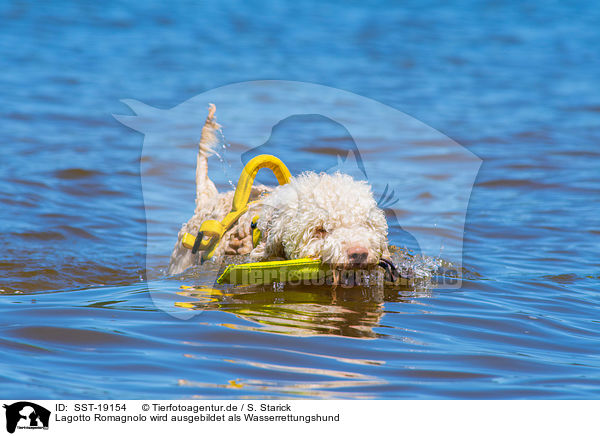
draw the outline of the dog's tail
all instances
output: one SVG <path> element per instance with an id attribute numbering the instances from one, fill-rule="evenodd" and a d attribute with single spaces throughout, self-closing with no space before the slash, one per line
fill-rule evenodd
<path id="1" fill-rule="evenodd" d="M 216 193 L 216 188 L 208 176 L 208 165 L 207 158 L 215 152 L 215 148 L 219 143 L 219 131 L 221 127 L 216 121 L 215 113 L 216 109 L 215 105 L 211 103 L 209 106 L 209 112 L 204 125 L 202 129 L 197 158 L 196 177 L 196 201 L 197 205 L 202 204 L 202 197 L 211 196 Z"/>

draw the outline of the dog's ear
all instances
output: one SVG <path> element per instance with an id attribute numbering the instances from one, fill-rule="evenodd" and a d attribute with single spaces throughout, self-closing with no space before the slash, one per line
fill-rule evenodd
<path id="1" fill-rule="evenodd" d="M 268 257 L 271 259 L 285 259 L 285 252 L 282 244 L 281 241 L 271 241 L 271 243 L 266 247 L 265 251 L 268 252 Z"/>
<path id="2" fill-rule="evenodd" d="M 278 258 L 284 258 L 284 251 L 282 242 L 285 229 L 283 224 L 284 220 L 278 219 L 281 213 L 278 209 L 268 204 L 263 204 L 259 213 L 259 218 L 256 225 L 261 232 L 261 239 L 259 244 L 253 251 L 253 258 L 255 250 L 262 260 Z"/>
<path id="3" fill-rule="evenodd" d="M 257 262 L 270 260 L 277 259 L 281 259 L 285 258 L 284 253 L 283 246 L 280 241 L 278 241 L 273 238 L 269 238 L 268 233 L 267 235 L 263 234 L 260 242 L 252 251 L 250 255 L 252 260 Z"/>

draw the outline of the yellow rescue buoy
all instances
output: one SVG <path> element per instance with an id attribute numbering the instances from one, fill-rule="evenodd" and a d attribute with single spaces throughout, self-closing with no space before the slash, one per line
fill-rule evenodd
<path id="1" fill-rule="evenodd" d="M 291 282 L 314 281 L 324 279 L 331 270 L 318 259 L 303 258 L 291 260 L 271 261 L 241 264 L 238 265 L 234 264 L 228 266 L 217 280 L 217 284 L 254 285 Z"/>

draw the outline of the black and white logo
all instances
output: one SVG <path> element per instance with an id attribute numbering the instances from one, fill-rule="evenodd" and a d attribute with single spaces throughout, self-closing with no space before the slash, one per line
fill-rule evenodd
<path id="1" fill-rule="evenodd" d="M 48 429 L 50 415 L 50 411 L 43 407 L 31 402 L 21 401 L 8 405 L 4 405 L 6 416 L 6 429 L 10 434 L 14 433 L 16 429 Z"/>

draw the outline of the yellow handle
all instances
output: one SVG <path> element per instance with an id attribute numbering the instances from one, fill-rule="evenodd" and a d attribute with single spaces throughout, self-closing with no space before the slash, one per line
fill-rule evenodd
<path id="1" fill-rule="evenodd" d="M 244 168 L 238 182 L 232 204 L 232 213 L 246 207 L 248 202 L 254 180 L 259 170 L 265 168 L 272 170 L 280 185 L 288 184 L 291 179 L 291 174 L 288 169 L 282 161 L 276 157 L 271 155 L 259 155 L 249 161 Z"/>
<path id="2" fill-rule="evenodd" d="M 245 213 L 248 207 L 248 202 L 255 177 L 260 169 L 265 168 L 271 169 L 276 177 L 280 185 L 288 183 L 291 179 L 291 174 L 288 169 L 282 161 L 276 157 L 271 155 L 259 155 L 250 160 L 244 168 L 240 176 L 233 199 L 231 212 L 220 222 L 215 220 L 207 220 L 202 223 L 199 234 L 204 238 L 198 243 L 198 250 L 204 251 L 201 258 L 203 261 L 211 258 L 225 232 L 231 228 L 243 213 Z M 183 246 L 189 249 L 193 249 L 196 244 L 196 237 L 186 232 L 182 239 Z"/>

